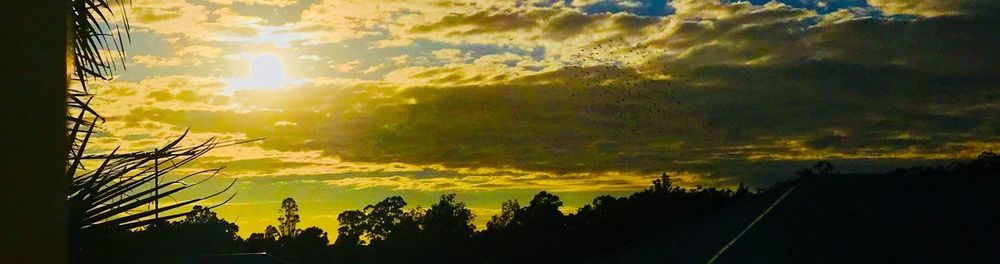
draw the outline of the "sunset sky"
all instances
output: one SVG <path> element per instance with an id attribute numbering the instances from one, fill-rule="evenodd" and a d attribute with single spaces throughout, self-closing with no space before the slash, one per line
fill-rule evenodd
<path id="1" fill-rule="evenodd" d="M 190 145 L 213 136 L 228 139 L 266 138 L 259 142 L 215 150 L 188 169 L 226 166 L 223 177 L 175 198 L 211 193 L 237 178 L 236 199 L 215 211 L 239 225 L 243 236 L 277 224 L 277 211 L 282 198 L 295 197 L 302 211 L 300 227 L 317 226 L 335 234 L 336 214 L 400 194 L 413 206 L 427 206 L 441 194 L 454 193 L 478 215 L 475 222 L 480 229 L 507 198 L 525 201 L 542 189 L 563 197 L 567 211 L 583 205 L 599 194 L 623 195 L 646 187 L 664 171 L 682 186 L 734 187 L 741 182 L 760 188 L 793 176 L 793 171 L 826 159 L 845 172 L 882 171 L 901 166 L 940 164 L 1000 148 L 1000 21 L 995 0 L 918 1 L 910 0 L 659 1 L 613 0 L 562 1 L 394 0 L 133 0 L 128 18 L 132 29 L 125 67 L 110 82 L 95 84 L 93 106 L 108 118 L 90 150 L 104 153 L 118 146 L 131 151 L 148 150 L 166 143 L 191 128 Z"/>

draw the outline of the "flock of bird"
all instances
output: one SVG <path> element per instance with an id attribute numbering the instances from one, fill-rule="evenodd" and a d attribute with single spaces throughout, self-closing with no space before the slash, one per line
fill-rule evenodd
<path id="1" fill-rule="evenodd" d="M 602 126 L 621 127 L 626 131 L 635 134 L 642 134 L 662 123 L 669 117 L 683 114 L 683 108 L 679 98 L 682 88 L 675 85 L 676 80 L 657 80 L 643 74 L 646 69 L 661 65 L 665 68 L 667 63 L 664 51 L 627 43 L 621 38 L 604 41 L 588 48 L 583 48 L 571 56 L 576 61 L 581 61 L 580 66 L 570 73 L 567 83 L 572 91 L 570 96 L 578 111 L 589 116 L 597 117 Z M 589 60 L 604 61 L 600 64 L 584 66 L 582 62 Z M 673 78 L 683 78 L 681 75 Z"/>

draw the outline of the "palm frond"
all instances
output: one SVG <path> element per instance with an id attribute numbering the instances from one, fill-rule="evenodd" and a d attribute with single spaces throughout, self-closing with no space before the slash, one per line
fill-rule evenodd
<path id="1" fill-rule="evenodd" d="M 187 215 L 192 212 L 169 214 L 172 210 L 216 197 L 230 191 L 236 180 L 223 189 L 201 197 L 178 201 L 168 206 L 146 209 L 150 203 L 198 186 L 218 176 L 222 168 L 208 169 L 186 174 L 173 180 L 160 182 L 164 175 L 176 174 L 178 169 L 216 148 L 249 142 L 255 140 L 222 140 L 211 138 L 193 146 L 181 146 L 181 142 L 188 136 L 188 130 L 167 144 L 153 151 L 121 152 L 117 148 L 109 153 L 101 154 L 88 154 L 88 144 L 105 120 L 90 104 L 94 96 L 88 89 L 88 82 L 95 80 L 111 80 L 116 70 L 125 69 L 125 43 L 131 42 L 129 21 L 125 11 L 132 5 L 128 0 L 69 0 L 73 10 L 70 19 L 73 48 L 72 79 L 80 84 L 68 90 L 67 135 L 72 143 L 67 158 L 66 178 L 70 185 L 67 199 L 70 209 L 71 233 L 76 235 L 85 230 L 97 228 L 130 229 Z M 212 208 L 222 205 L 234 197 L 234 193 L 221 202 L 205 208 Z M 86 166 L 96 166 L 89 170 Z"/>
<path id="2" fill-rule="evenodd" d="M 155 181 L 200 157 L 215 148 L 249 142 L 245 141 L 209 139 L 199 144 L 189 147 L 181 147 L 179 143 L 187 136 L 187 132 L 159 149 L 152 151 L 125 153 L 118 153 L 118 148 L 108 154 L 80 156 L 74 164 L 78 164 L 87 159 L 102 159 L 100 166 L 73 178 L 69 199 L 73 223 L 82 230 L 97 227 L 114 227 L 128 229 L 145 225 L 157 221 L 161 221 L 183 216 L 188 213 L 154 217 L 161 213 L 166 213 L 174 209 L 213 198 L 231 190 L 236 180 L 231 181 L 227 187 L 214 193 L 197 198 L 179 201 L 171 205 L 152 209 L 143 208 L 155 201 L 199 185 L 217 177 L 223 168 L 206 169 L 186 174 L 174 180 L 159 182 Z M 231 196 L 215 206 L 223 204 L 233 197 Z M 124 215 L 136 211 L 140 213 Z"/>
<path id="3" fill-rule="evenodd" d="M 126 40 L 131 41 L 129 33 L 130 26 L 125 12 L 126 6 L 131 6 L 131 2 L 126 3 L 122 0 L 70 0 L 72 7 L 72 18 L 74 47 L 74 79 L 80 82 L 84 93 L 87 91 L 87 81 L 95 79 L 110 80 L 120 61 L 121 68 L 125 70 L 125 54 L 124 45 Z M 112 9 L 113 5 L 122 9 L 117 13 Z M 115 54 L 119 57 L 117 61 L 111 58 L 110 54 Z"/>

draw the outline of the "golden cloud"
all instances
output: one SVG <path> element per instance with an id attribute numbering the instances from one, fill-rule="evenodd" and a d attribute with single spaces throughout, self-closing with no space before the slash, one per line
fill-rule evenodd
<path id="1" fill-rule="evenodd" d="M 298 0 L 208 0 L 209 2 L 219 4 L 227 5 L 231 5 L 235 3 L 239 3 L 251 5 L 263 5 L 280 7 L 284 7 L 296 4 Z"/>
<path id="2" fill-rule="evenodd" d="M 217 41 L 237 39 L 242 37 L 255 36 L 264 28 L 261 24 L 264 20 L 258 17 L 248 16 L 239 14 L 227 7 L 221 8 L 211 11 L 207 7 L 190 3 L 184 0 L 172 1 L 138 0 L 132 3 L 132 18 L 129 24 L 139 31 L 150 31 L 170 38 L 181 37 L 193 41 Z"/>
<path id="3" fill-rule="evenodd" d="M 162 57 L 150 55 L 136 55 L 132 56 L 131 62 L 147 67 L 185 66 L 200 66 L 207 60 L 218 58 L 222 52 L 222 48 L 200 45 L 192 45 L 190 46 L 185 46 L 177 50 L 173 57 Z"/>

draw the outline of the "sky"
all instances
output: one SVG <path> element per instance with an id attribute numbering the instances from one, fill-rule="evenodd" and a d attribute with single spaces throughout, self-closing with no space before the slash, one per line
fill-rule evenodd
<path id="1" fill-rule="evenodd" d="M 845 172 L 877 172 L 904 166 L 941 164 L 1000 149 L 1000 88 L 1000 3 L 992 0 L 921 1 L 917 0 L 653 1 L 627 0 L 542 1 L 408 0 L 132 0 L 128 17 L 131 29 L 125 60 L 112 81 L 92 84 L 93 104 L 107 119 L 91 145 L 91 151 L 148 150 L 163 145 L 190 129 L 186 145 L 210 138 L 264 140 L 215 150 L 185 170 L 226 167 L 222 176 L 176 196 L 180 199 L 211 193 L 236 180 L 235 199 L 214 211 L 240 226 L 243 237 L 277 223 L 277 210 L 283 198 L 293 197 L 301 208 L 301 227 L 318 226 L 334 235 L 339 212 L 365 207 L 391 195 L 401 195 L 413 206 L 429 207 L 441 194 L 454 193 L 474 211 L 479 229 L 507 198 L 527 202 L 537 191 L 548 190 L 562 197 L 567 213 L 602 194 L 626 195 L 644 188 L 665 172 L 680 186 L 732 187 L 742 183 L 759 188 L 794 177 L 794 171 L 826 159 Z"/>

